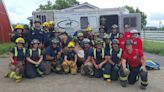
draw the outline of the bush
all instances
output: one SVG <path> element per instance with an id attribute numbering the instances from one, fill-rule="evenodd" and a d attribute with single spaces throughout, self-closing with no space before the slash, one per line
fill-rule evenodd
<path id="1" fill-rule="evenodd" d="M 147 41 L 143 41 L 143 47 L 144 51 L 150 53 L 164 56 L 164 43 L 160 42 Z"/>
<path id="2" fill-rule="evenodd" d="M 0 44 L 0 55 L 3 55 L 8 53 L 13 46 L 14 48 L 14 43 L 2 43 L 4 44 Z"/>

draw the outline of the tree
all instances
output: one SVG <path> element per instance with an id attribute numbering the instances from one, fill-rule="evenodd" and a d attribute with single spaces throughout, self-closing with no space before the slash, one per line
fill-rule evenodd
<path id="1" fill-rule="evenodd" d="M 74 0 L 57 0 L 53 3 L 50 1 L 46 1 L 48 2 L 44 5 L 40 4 L 42 5 L 39 5 L 39 9 L 38 7 L 37 11 L 40 10 L 50 10 L 57 9 L 58 10 L 63 9 L 74 6 L 74 5 L 78 5 L 80 3 L 78 1 Z"/>
<path id="2" fill-rule="evenodd" d="M 146 26 L 147 22 L 147 15 L 143 12 L 137 7 L 136 9 L 130 6 L 126 6 L 124 7 L 128 9 L 130 13 L 140 13 L 141 15 L 141 27 L 144 28 Z"/>

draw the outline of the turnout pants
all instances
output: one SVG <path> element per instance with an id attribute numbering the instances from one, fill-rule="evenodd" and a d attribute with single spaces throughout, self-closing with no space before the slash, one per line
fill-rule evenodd
<path id="1" fill-rule="evenodd" d="M 96 78 L 100 78 L 103 77 L 105 79 L 109 79 L 110 77 L 110 65 L 107 61 L 107 63 L 103 65 L 101 69 L 96 69 L 94 66 L 94 75 Z"/>
<path id="2" fill-rule="evenodd" d="M 93 76 L 94 74 L 93 64 L 90 62 L 89 62 L 85 63 L 85 64 L 81 66 L 81 73 L 82 75 Z"/>
<path id="3" fill-rule="evenodd" d="M 123 82 L 128 82 L 130 84 L 134 84 L 139 80 L 139 76 L 141 80 L 141 85 L 143 86 L 147 86 L 148 84 L 148 72 L 140 70 L 140 65 L 139 67 L 133 68 L 129 68 L 130 72 L 129 74 L 124 73 L 124 72 L 122 69 L 120 72 L 120 81 Z"/>
<path id="4" fill-rule="evenodd" d="M 24 66 L 22 61 L 19 61 L 19 63 L 18 61 L 16 65 L 12 64 L 9 64 L 10 72 L 8 73 L 8 77 L 15 80 L 21 80 L 23 75 L 24 75 Z"/>
<path id="5" fill-rule="evenodd" d="M 25 73 L 27 78 L 34 78 L 38 76 L 42 76 L 43 75 L 45 70 L 45 66 L 44 62 L 40 62 L 42 63 L 40 65 L 36 65 L 31 63 L 27 63 L 25 67 L 25 72 L 27 73 Z"/>
<path id="6" fill-rule="evenodd" d="M 65 73 L 69 73 L 70 72 L 72 74 L 76 74 L 77 72 L 77 66 L 75 62 L 73 61 L 64 61 L 62 65 Z"/>

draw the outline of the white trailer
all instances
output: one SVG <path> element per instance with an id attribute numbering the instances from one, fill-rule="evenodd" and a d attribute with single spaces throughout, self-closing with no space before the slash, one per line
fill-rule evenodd
<path id="1" fill-rule="evenodd" d="M 50 20 L 54 20 L 56 25 L 54 26 L 58 28 L 63 28 L 67 31 L 72 33 L 75 31 L 87 28 L 89 26 L 93 28 L 95 30 L 93 31 L 98 31 L 99 28 L 102 23 L 110 33 L 111 26 L 116 23 L 119 27 L 119 31 L 123 31 L 124 29 L 124 25 L 127 24 L 129 25 L 130 29 L 136 29 L 140 31 L 141 29 L 141 17 L 139 13 L 129 13 L 129 11 L 125 8 L 124 7 L 120 8 L 111 8 L 101 9 L 87 3 L 84 3 L 70 8 L 59 10 L 43 11 L 39 11 L 33 12 L 33 20 L 36 20 L 34 19 L 39 17 L 38 16 L 42 15 L 41 17 L 42 22 L 48 21 Z M 42 18 L 44 18 L 46 19 L 42 19 Z M 102 22 L 105 21 L 105 23 Z M 42 17 L 43 16 L 45 17 Z"/>

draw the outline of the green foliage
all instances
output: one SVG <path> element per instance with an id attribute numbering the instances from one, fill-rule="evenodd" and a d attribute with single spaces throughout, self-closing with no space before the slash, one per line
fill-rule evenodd
<path id="1" fill-rule="evenodd" d="M 130 6 L 125 6 L 129 11 L 131 13 L 140 13 L 141 15 L 141 27 L 144 28 L 146 26 L 147 22 L 147 15 L 138 8 L 136 8 L 136 9 Z"/>
<path id="2" fill-rule="evenodd" d="M 13 46 L 14 47 L 15 44 L 13 43 L 2 43 L 0 46 L 0 55 L 7 54 L 10 50 Z"/>
<path id="3" fill-rule="evenodd" d="M 47 1 L 47 4 L 43 5 L 41 4 L 37 10 L 50 10 L 57 9 L 58 10 L 67 8 L 75 5 L 79 4 L 79 2 L 75 0 L 56 0 L 54 3 L 50 1 Z"/>
<path id="4" fill-rule="evenodd" d="M 157 42 L 149 41 L 143 41 L 143 47 L 144 51 L 148 52 L 149 53 L 160 55 L 164 56 L 164 43 Z"/>

